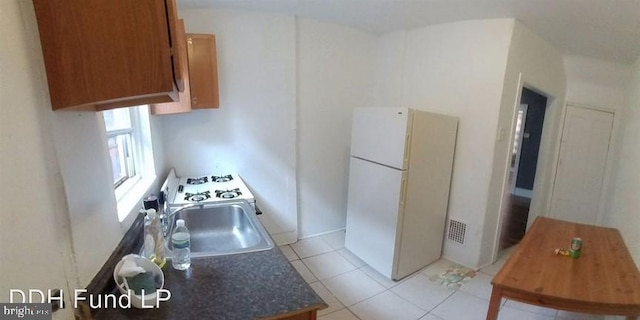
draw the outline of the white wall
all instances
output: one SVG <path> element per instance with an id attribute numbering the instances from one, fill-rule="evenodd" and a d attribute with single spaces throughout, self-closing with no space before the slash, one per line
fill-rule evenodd
<path id="1" fill-rule="evenodd" d="M 2 29 L 8 32 L 3 39 L 0 58 L 2 65 L 2 102 L 1 130 L 2 148 L 0 170 L 2 214 L 1 225 L 2 245 L 0 255 L 11 258 L 11 263 L 2 263 L 0 301 L 8 301 L 8 288 L 32 288 L 36 289 L 61 288 L 67 291 L 85 287 L 103 265 L 133 220 L 133 214 L 121 224 L 118 219 L 102 121 L 99 114 L 91 112 L 51 111 L 45 72 L 33 4 L 29 1 L 2 1 Z M 56 317 L 70 318 L 71 309 L 56 313 Z M 161 153 L 161 143 L 156 143 Z M 162 164 L 162 159 L 156 159 L 157 163 Z"/>
<path id="2" fill-rule="evenodd" d="M 78 112 L 74 111 L 58 111 L 50 113 L 51 133 L 53 137 L 57 157 L 65 191 L 73 250 L 80 286 L 86 286 L 104 264 L 137 216 L 141 203 L 141 198 L 123 221 L 119 221 L 107 146 L 103 119 L 100 113 L 89 111 Z M 162 145 L 160 138 L 158 117 L 150 117 L 154 152 L 155 172 L 157 176 L 146 194 L 157 193 L 163 172 Z"/>
<path id="3" fill-rule="evenodd" d="M 632 76 L 628 90 L 627 99 L 622 114 L 622 129 L 618 151 L 614 161 L 615 171 L 611 191 L 609 214 L 605 216 L 604 223 L 608 225 L 619 229 L 629 250 L 634 258 L 636 265 L 640 265 L 640 216 L 637 212 L 640 208 L 640 172 L 637 167 L 640 162 L 640 59 L 632 66 Z"/>
<path id="4" fill-rule="evenodd" d="M 372 100 L 369 104 L 373 107 L 401 107 L 406 106 L 403 101 L 404 84 L 403 79 L 405 44 L 407 31 L 403 30 L 396 32 L 392 32 L 379 36 L 375 50 L 374 71 L 374 87 L 372 91 Z"/>
<path id="5" fill-rule="evenodd" d="M 625 104 L 626 90 L 631 78 L 631 68 L 627 65 L 590 58 L 575 56 L 564 56 L 564 64 L 566 72 L 567 82 L 566 102 L 592 106 L 614 110 L 620 110 Z"/>
<path id="6" fill-rule="evenodd" d="M 212 173 L 238 172 L 256 197 L 258 206 L 265 213 L 260 217 L 278 244 L 296 241 L 297 220 L 296 195 L 296 171 L 295 46 L 295 18 L 288 16 L 263 14 L 229 10 L 201 9 L 179 11 L 179 16 L 184 19 L 187 33 L 207 33 L 216 35 L 220 100 L 220 108 L 216 110 L 197 110 L 188 114 L 163 116 L 165 152 L 166 165 L 175 168 L 179 177 Z"/>
<path id="7" fill-rule="evenodd" d="M 104 139 L 104 135 L 98 128 L 103 127 L 98 113 L 92 112 L 64 112 L 51 112 L 51 127 L 60 169 L 65 186 L 66 195 L 72 229 L 71 235 L 80 283 L 87 284 L 102 266 L 121 238 L 122 234 L 117 216 L 117 210 L 112 183 L 100 183 L 112 181 L 110 166 Z"/>
<path id="8" fill-rule="evenodd" d="M 345 228 L 351 124 L 353 107 L 366 106 L 371 99 L 373 76 L 373 61 L 377 38 L 372 35 L 350 28 L 306 19 L 298 19 L 297 29 L 298 129 L 298 164 L 299 234 L 300 238 Z"/>
<path id="9" fill-rule="evenodd" d="M 48 118 L 50 113 L 46 95 L 46 83 L 42 82 L 42 71 L 38 60 L 40 55 L 35 49 L 40 47 L 33 44 L 33 37 L 23 21 L 34 22 L 28 13 L 22 14 L 19 0 L 0 2 L 0 27 L 3 31 L 0 53 L 0 161 L 0 202 L 1 206 L 0 229 L 0 254 L 3 258 L 0 268 L 0 302 L 9 302 L 9 289 L 55 288 L 68 289 L 65 268 L 70 265 L 68 240 L 63 229 L 66 213 L 66 206 L 63 187 L 51 137 L 48 130 Z M 73 317 L 70 311 L 56 313 L 56 319 Z"/>
<path id="10" fill-rule="evenodd" d="M 627 102 L 627 90 L 631 80 L 632 72 L 631 66 L 618 63 L 577 56 L 564 56 L 564 62 L 567 75 L 567 89 L 566 98 L 567 104 L 594 108 L 614 113 L 614 118 L 611 141 L 609 149 L 610 157 L 606 163 L 603 186 L 604 197 L 598 209 L 598 223 L 604 223 L 608 215 L 615 214 L 608 211 L 608 207 L 613 199 L 609 196 L 615 169 L 612 155 L 616 154 L 619 147 L 619 139 L 622 135 L 622 119 L 624 115 L 623 110 Z"/>
<path id="11" fill-rule="evenodd" d="M 508 194 L 508 169 L 514 131 L 514 113 L 521 97 L 522 86 L 541 92 L 548 98 L 541 144 L 529 217 L 529 224 L 538 215 L 545 215 L 554 173 L 560 122 L 565 103 L 566 80 L 562 57 L 559 51 L 516 20 L 510 46 L 498 121 L 493 158 L 491 181 L 483 229 L 482 244 L 476 265 L 481 266 L 492 262 L 497 253 L 498 228 L 501 218 L 501 211 L 507 208 L 500 206 L 504 196 Z"/>
<path id="12" fill-rule="evenodd" d="M 459 117 L 459 124 L 448 214 L 449 218 L 457 219 L 467 224 L 466 240 L 464 246 L 445 240 L 443 255 L 451 260 L 470 266 L 476 266 L 480 247 L 493 155 L 493 150 L 504 77 L 513 24 L 511 19 L 468 21 L 433 26 L 407 31 L 404 51 L 402 103 L 406 106 Z"/>
<path id="13" fill-rule="evenodd" d="M 261 218 L 278 243 L 287 243 L 303 237 L 344 228 L 346 209 L 346 194 L 351 110 L 370 101 L 372 60 L 376 37 L 349 28 L 303 19 L 296 22 L 295 17 L 217 9 L 180 11 L 188 33 L 214 33 L 217 39 L 221 106 L 219 110 L 200 110 L 189 114 L 164 117 L 166 157 L 168 165 L 175 167 L 179 176 L 194 175 L 212 171 L 233 171 L 239 173 L 257 198 L 258 205 L 265 213 Z"/>
<path id="14" fill-rule="evenodd" d="M 518 87 L 515 80 L 522 74 L 522 81 L 554 96 L 550 137 L 558 133 L 558 116 L 564 99 L 564 69 L 555 49 L 512 19 L 459 22 L 387 34 L 378 38 L 344 27 L 291 17 L 224 10 L 181 10 L 188 31 L 217 34 L 221 101 L 221 109 L 152 118 L 157 173 L 162 181 L 169 167 L 175 167 L 180 175 L 193 175 L 211 171 L 238 171 L 257 196 L 258 204 L 269 218 L 264 222 L 280 243 L 295 241 L 298 225 L 302 237 L 343 228 L 345 219 L 349 134 L 352 107 L 363 105 L 382 106 L 405 106 L 457 116 L 460 120 L 449 215 L 469 224 L 466 246 L 445 243 L 444 256 L 472 267 L 486 263 L 493 245 L 507 141 L 495 141 L 499 127 L 510 128 Z M 0 222 L 0 254 L 18 262 L 0 264 L 0 301 L 7 301 L 8 288 L 74 288 L 87 284 L 131 223 L 131 218 L 118 224 L 106 159 L 100 118 L 89 112 L 51 112 L 33 7 L 30 1 L 1 1 L 0 25 L 6 32 L 0 50 L 0 143 L 0 201 L 3 207 Z M 611 213 L 604 222 L 620 229 L 637 263 L 640 259 L 640 236 L 637 213 L 640 179 L 634 166 L 640 159 L 640 61 L 634 65 L 632 86 L 624 102 L 619 94 L 624 81 L 624 67 L 569 56 L 565 61 L 569 82 L 566 96 L 572 101 L 594 105 L 608 102 L 625 113 L 620 148 L 614 160 L 617 168 L 611 195 Z M 557 146 L 549 136 L 541 152 L 541 184 L 547 187 Z"/>

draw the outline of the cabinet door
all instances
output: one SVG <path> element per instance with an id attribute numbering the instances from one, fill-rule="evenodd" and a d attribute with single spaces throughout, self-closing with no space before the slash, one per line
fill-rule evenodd
<path id="1" fill-rule="evenodd" d="M 210 34 L 187 34 L 187 44 L 189 72 L 191 92 L 191 105 L 193 109 L 218 108 L 219 102 L 216 45 L 215 36 Z"/>
<path id="2" fill-rule="evenodd" d="M 172 56 L 173 73 L 175 84 L 179 92 L 184 92 L 186 88 L 186 81 L 188 81 L 188 70 L 183 70 L 188 68 L 186 61 L 183 64 L 182 59 L 186 59 L 186 46 L 184 43 L 186 40 L 186 33 L 183 20 L 178 20 L 177 9 L 175 0 L 166 0 L 167 20 L 169 28 L 171 52 Z"/>
<path id="3" fill-rule="evenodd" d="M 54 110 L 68 108 L 81 108 L 97 110 L 151 103 L 177 101 L 180 81 L 176 81 L 172 62 L 173 56 L 170 34 L 176 32 L 170 28 L 177 17 L 175 10 L 175 0 L 100 0 L 33 0 L 38 23 L 52 106 Z"/>
<path id="4" fill-rule="evenodd" d="M 152 114 L 170 114 L 190 112 L 191 110 L 190 85 L 188 72 L 186 48 L 186 37 L 184 25 L 184 21 L 180 18 L 177 28 L 177 32 L 176 36 L 178 41 L 177 48 L 181 53 L 179 56 L 180 71 L 182 72 L 182 77 L 184 80 L 184 91 L 179 93 L 179 101 L 175 102 L 156 104 L 151 104 L 150 109 Z"/>

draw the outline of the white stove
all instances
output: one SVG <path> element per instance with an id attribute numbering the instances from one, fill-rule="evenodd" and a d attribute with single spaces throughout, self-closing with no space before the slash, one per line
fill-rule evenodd
<path id="1" fill-rule="evenodd" d="M 243 181 L 240 176 L 234 173 L 212 174 L 177 178 L 173 169 L 171 171 L 163 188 L 167 198 L 167 204 L 171 207 L 178 207 L 190 204 L 210 204 L 218 202 L 233 200 L 246 200 L 255 210 L 255 198 Z"/>

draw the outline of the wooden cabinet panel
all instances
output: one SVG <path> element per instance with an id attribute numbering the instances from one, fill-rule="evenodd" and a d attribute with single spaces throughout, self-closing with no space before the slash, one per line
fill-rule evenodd
<path id="1" fill-rule="evenodd" d="M 191 105 L 193 109 L 218 108 L 219 102 L 216 44 L 215 36 L 210 34 L 187 34 L 187 46 L 189 71 L 191 94 Z"/>
<path id="2" fill-rule="evenodd" d="M 188 75 L 188 71 L 184 71 L 183 69 L 187 68 L 186 63 L 182 63 L 181 59 L 186 59 L 186 49 L 184 46 L 186 36 L 186 32 L 184 26 L 184 22 L 179 22 L 177 13 L 176 0 L 165 0 L 169 30 L 169 37 L 172 56 L 172 63 L 174 76 L 174 80 L 179 92 L 184 92 Z"/>
<path id="3" fill-rule="evenodd" d="M 176 35 L 177 43 L 176 48 L 180 53 L 178 57 L 179 59 L 180 71 L 184 80 L 184 90 L 179 93 L 179 102 L 173 102 L 157 104 L 151 104 L 150 107 L 151 113 L 159 115 L 164 114 L 170 114 L 190 112 L 191 110 L 190 85 L 188 70 L 188 64 L 186 50 L 187 52 L 186 43 L 186 37 L 184 25 L 184 21 L 180 19 L 177 25 L 177 31 Z"/>
<path id="4" fill-rule="evenodd" d="M 316 320 L 317 318 L 317 311 L 315 308 L 314 310 L 306 311 L 304 312 L 291 315 L 275 317 L 274 319 L 281 320 Z"/>
<path id="5" fill-rule="evenodd" d="M 183 82 L 181 74 L 174 69 L 171 34 L 176 32 L 176 28 L 171 28 L 177 18 L 174 0 L 33 0 L 38 23 L 52 106 L 54 110 L 69 108 L 80 108 L 97 110 L 136 105 L 146 103 L 177 101 L 179 89 Z"/>

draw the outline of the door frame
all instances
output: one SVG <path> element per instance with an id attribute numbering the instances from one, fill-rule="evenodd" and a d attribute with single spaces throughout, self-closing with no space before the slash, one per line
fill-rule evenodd
<path id="1" fill-rule="evenodd" d="M 515 117 L 515 128 L 513 134 L 515 135 L 517 129 L 517 121 L 520 110 L 523 110 L 523 115 L 521 121 L 522 121 L 521 126 L 518 133 L 518 145 L 515 159 L 514 160 L 514 165 L 512 173 L 511 190 L 512 194 L 516 194 L 516 183 L 517 179 L 522 148 L 523 138 L 526 120 L 527 115 L 528 111 L 528 104 L 523 104 L 521 103 L 516 110 Z M 513 141 L 515 143 L 515 137 Z"/>
<path id="2" fill-rule="evenodd" d="M 520 72 L 517 82 L 515 98 L 511 107 L 512 112 L 510 121 L 507 141 L 509 148 L 505 155 L 505 164 L 502 175 L 500 200 L 497 207 L 498 211 L 497 223 L 493 237 L 492 249 L 489 264 L 494 262 L 498 259 L 500 240 L 502 235 L 506 208 L 509 203 L 508 195 L 511 191 L 509 177 L 511 152 L 513 145 L 517 116 L 517 111 L 521 103 L 523 87 L 525 87 L 547 97 L 546 108 L 540 148 L 551 148 L 546 155 L 539 153 L 536 167 L 535 182 L 532 191 L 531 204 L 527 219 L 527 231 L 537 216 L 545 216 L 548 209 L 555 170 L 556 162 L 550 164 L 552 173 L 540 169 L 545 165 L 547 159 L 557 159 L 560 135 L 556 130 L 559 125 L 556 121 L 564 121 L 565 104 L 564 99 L 542 89 L 533 82 L 528 81 L 524 75 Z M 542 208 L 546 211 L 538 214 Z"/>
<path id="3" fill-rule="evenodd" d="M 568 107 L 572 107 L 610 113 L 613 114 L 613 121 L 607 154 L 605 162 L 605 167 L 602 186 L 596 218 L 596 225 L 603 225 L 604 212 L 609 205 L 608 196 L 611 182 L 612 162 L 613 155 L 617 152 L 617 135 L 619 124 L 618 110 L 612 108 L 595 106 L 567 101 L 563 107 L 557 139 L 558 141 L 554 162 L 554 170 L 545 210 L 547 214 L 551 211 L 552 199 L 556 184 L 558 165 L 560 158 L 560 152 L 562 135 L 564 131 L 566 116 Z"/>

